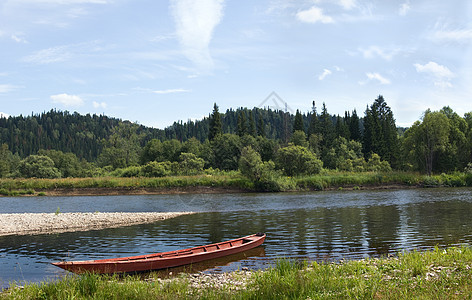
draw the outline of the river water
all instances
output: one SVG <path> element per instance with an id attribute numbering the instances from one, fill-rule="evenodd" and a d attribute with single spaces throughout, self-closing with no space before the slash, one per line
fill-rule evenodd
<path id="1" fill-rule="evenodd" d="M 167 251 L 218 242 L 258 232 L 264 232 L 268 235 L 263 246 L 246 253 L 193 266 L 193 271 L 218 272 L 232 271 L 245 267 L 252 269 L 265 268 L 281 257 L 322 261 L 374 257 L 417 249 L 429 249 L 435 246 L 472 245 L 472 189 L 464 188 L 365 191 L 339 191 L 303 193 L 163 195 L 71 197 L 0 197 L 0 213 L 48 212 L 53 213 L 59 208 L 61 212 L 162 212 L 195 211 L 200 213 L 180 217 L 150 224 L 84 232 L 22 236 L 0 236 L 0 287 L 6 287 L 12 282 L 36 282 L 68 274 L 49 263 L 61 260 L 79 260 L 109 258 Z"/>

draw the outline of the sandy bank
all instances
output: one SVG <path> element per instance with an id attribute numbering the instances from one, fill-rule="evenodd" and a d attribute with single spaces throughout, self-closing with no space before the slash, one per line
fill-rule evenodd
<path id="1" fill-rule="evenodd" d="M 193 212 L 168 212 L 164 213 L 57 213 L 32 213 L 10 214 L 0 214 L 0 236 L 7 235 L 44 234 L 77 231 L 83 231 L 117 227 L 148 223 L 168 219 L 187 214 L 191 214 Z"/>

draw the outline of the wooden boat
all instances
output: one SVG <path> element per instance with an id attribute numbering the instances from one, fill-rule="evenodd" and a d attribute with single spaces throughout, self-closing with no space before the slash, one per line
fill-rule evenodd
<path id="1" fill-rule="evenodd" d="M 264 241 L 266 236 L 263 232 L 223 242 L 201 246 L 180 250 L 128 257 L 107 259 L 82 261 L 67 261 L 51 263 L 54 265 L 69 271 L 79 274 L 87 272 L 102 274 L 115 273 L 127 273 L 142 272 L 154 270 L 163 269 L 190 264 L 221 257 L 242 252 L 260 246 Z"/>

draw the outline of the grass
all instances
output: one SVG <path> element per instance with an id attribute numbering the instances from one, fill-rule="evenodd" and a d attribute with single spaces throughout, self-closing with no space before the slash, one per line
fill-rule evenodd
<path id="1" fill-rule="evenodd" d="M 285 259 L 277 261 L 275 266 L 265 271 L 258 271 L 252 276 L 244 289 L 232 289 L 230 284 L 216 287 L 211 285 L 198 288 L 190 286 L 188 277 L 182 277 L 169 281 L 144 281 L 137 277 L 127 277 L 123 279 L 115 277 L 92 275 L 70 276 L 56 282 L 46 282 L 28 285 L 21 289 L 14 286 L 0 295 L 0 299 L 349 299 L 353 298 L 368 299 L 470 299 L 472 295 L 472 250 L 469 246 L 459 248 L 439 249 L 423 252 L 401 253 L 396 257 L 334 263 L 302 263 Z"/>
<path id="2" fill-rule="evenodd" d="M 325 170 L 322 174 L 296 177 L 277 176 L 262 184 L 256 184 L 236 171 L 218 173 L 210 175 L 206 174 L 190 176 L 146 177 L 103 177 L 48 179 L 38 179 L 34 178 L 24 179 L 0 179 L 0 195 L 8 196 L 31 195 L 44 195 L 44 191 L 59 189 L 82 189 L 93 188 L 134 190 L 141 189 L 173 189 L 199 187 L 237 189 L 243 191 L 305 191 L 346 188 L 359 189 L 366 187 L 379 187 L 392 185 L 426 187 L 438 187 L 442 186 L 453 187 L 472 186 L 472 174 L 458 172 L 450 174 L 442 174 L 431 176 L 427 176 L 416 173 L 406 172 L 361 172 L 363 173 L 333 171 Z"/>

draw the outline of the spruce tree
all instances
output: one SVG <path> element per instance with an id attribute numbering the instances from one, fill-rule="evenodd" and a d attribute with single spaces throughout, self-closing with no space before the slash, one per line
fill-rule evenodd
<path id="1" fill-rule="evenodd" d="M 357 141 L 361 141 L 361 133 L 359 123 L 359 118 L 355 109 L 354 109 L 350 118 L 349 123 L 350 139 L 353 140 Z"/>
<path id="2" fill-rule="evenodd" d="M 369 156 L 373 153 L 377 153 L 382 159 L 388 161 L 392 167 L 396 166 L 399 153 L 399 147 L 398 143 L 397 130 L 393 116 L 393 113 L 385 101 L 383 96 L 379 95 L 372 105 L 366 109 L 364 123 L 364 155 Z"/>
<path id="3" fill-rule="evenodd" d="M 300 131 L 305 132 L 304 128 L 303 119 L 302 115 L 298 109 L 297 109 L 294 122 L 293 128 L 293 132 L 298 131 Z"/>
<path id="4" fill-rule="evenodd" d="M 248 133 L 247 126 L 247 121 L 245 113 L 242 108 L 239 112 L 237 120 L 237 134 L 241 137 Z"/>
<path id="5" fill-rule="evenodd" d="M 254 137 L 256 137 L 257 136 L 255 120 L 254 119 L 253 112 L 251 111 L 249 111 L 249 134 Z"/>
<path id="6" fill-rule="evenodd" d="M 221 115 L 220 115 L 218 107 L 216 103 L 214 103 L 214 106 L 213 111 L 210 117 L 209 124 L 209 140 L 212 140 L 222 133 L 222 126 Z"/>
<path id="7" fill-rule="evenodd" d="M 258 112 L 257 130 L 257 132 L 258 136 L 265 137 L 265 127 L 262 113 L 259 110 Z"/>
<path id="8" fill-rule="evenodd" d="M 323 141 L 322 139 L 322 144 L 323 150 L 330 147 L 334 138 L 334 133 L 333 122 L 327 110 L 325 103 L 323 103 L 323 106 L 322 111 L 320 117 L 320 132 L 322 135 Z"/>
<path id="9" fill-rule="evenodd" d="M 320 132 L 319 121 L 319 117 L 317 113 L 316 108 L 315 101 L 313 101 L 312 111 L 308 133 L 309 137 L 312 134 L 319 134 Z"/>

